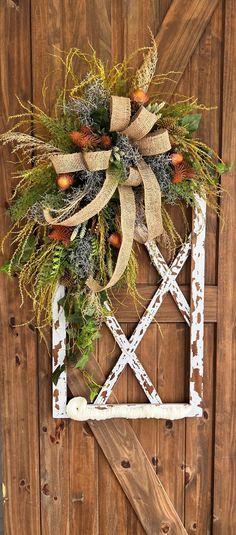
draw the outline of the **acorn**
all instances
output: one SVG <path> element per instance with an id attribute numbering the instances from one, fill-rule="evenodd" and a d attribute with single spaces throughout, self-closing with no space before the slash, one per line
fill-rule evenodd
<path id="1" fill-rule="evenodd" d="M 110 245 L 118 249 L 121 247 L 122 239 L 121 234 L 117 232 L 115 232 L 111 234 L 108 239 Z"/>
<path id="2" fill-rule="evenodd" d="M 183 159 L 183 155 L 180 153 L 172 153 L 171 156 L 171 162 L 173 165 L 177 165 L 182 163 L 184 158 Z"/>
<path id="3" fill-rule="evenodd" d="M 61 191 L 65 191 L 66 190 L 74 184 L 74 179 L 73 175 L 69 174 L 61 174 L 57 176 L 55 180 L 58 187 Z"/>
<path id="4" fill-rule="evenodd" d="M 141 89 L 137 89 L 133 91 L 130 96 L 131 101 L 136 103 L 142 105 L 146 104 L 149 100 L 149 96 L 146 92 Z"/>

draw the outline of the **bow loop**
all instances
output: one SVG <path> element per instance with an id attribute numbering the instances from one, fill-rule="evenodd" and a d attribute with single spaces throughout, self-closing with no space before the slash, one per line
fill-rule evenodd
<path id="1" fill-rule="evenodd" d="M 136 141 L 141 139 L 145 137 L 151 130 L 155 124 L 157 120 L 156 115 L 150 112 L 144 107 L 142 105 L 133 117 L 128 127 L 121 132 L 122 133 L 130 138 L 131 140 Z"/>
<path id="2" fill-rule="evenodd" d="M 48 208 L 44 210 L 45 219 L 50 224 L 59 224 L 65 226 L 75 226 L 84 222 L 100 212 L 107 204 L 118 187 L 121 211 L 121 220 L 122 242 L 114 272 L 106 287 L 101 287 L 91 276 L 86 282 L 92 291 L 101 291 L 115 285 L 122 276 L 127 266 L 132 249 L 133 239 L 141 243 L 159 237 L 163 231 L 161 211 L 161 191 L 157 179 L 150 166 L 141 157 L 136 167 L 130 167 L 128 178 L 120 184 L 113 175 L 109 167 L 109 163 L 112 151 L 100 151 L 69 154 L 64 155 L 60 154 L 51 156 L 52 163 L 57 173 L 69 173 L 87 169 L 91 171 L 106 170 L 106 176 L 103 186 L 94 200 L 63 221 L 56 217 L 52 217 Z M 161 154 L 170 150 L 171 146 L 167 130 L 160 130 L 150 133 L 157 120 L 157 116 L 142 106 L 131 120 L 131 103 L 128 97 L 111 96 L 111 107 L 110 131 L 116 131 L 129 137 L 138 149 L 142 156 Z M 133 188 L 138 186 L 143 183 L 146 225 L 136 220 L 137 213 Z"/>

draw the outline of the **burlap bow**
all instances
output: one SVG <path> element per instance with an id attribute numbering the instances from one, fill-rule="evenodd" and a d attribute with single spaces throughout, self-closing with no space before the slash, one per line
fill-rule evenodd
<path id="1" fill-rule="evenodd" d="M 82 170 L 96 171 L 101 170 L 106 170 L 106 177 L 102 188 L 94 200 L 71 216 L 61 222 L 59 218 L 53 218 L 50 214 L 50 210 L 44 209 L 45 220 L 50 224 L 58 224 L 66 226 L 76 226 L 86 221 L 101 211 L 107 204 L 113 195 L 116 189 L 118 189 L 120 199 L 122 242 L 114 272 L 106 287 L 102 287 L 91 277 L 85 282 L 94 291 L 101 291 L 115 285 L 123 274 L 127 266 L 132 249 L 133 239 L 142 243 L 147 240 L 151 240 L 161 235 L 163 231 L 161 212 L 161 190 L 155 175 L 149 165 L 141 158 L 136 168 L 130 168 L 129 178 L 122 183 L 118 183 L 109 167 L 109 163 L 112 151 L 98 151 L 61 155 L 52 155 L 51 160 L 57 173 L 70 173 Z M 158 119 L 155 115 L 142 106 L 131 119 L 131 103 L 129 98 L 125 97 L 111 96 L 111 108 L 110 131 L 116 131 L 129 137 L 139 150 L 140 154 L 144 156 L 158 155 L 170 150 L 171 146 L 168 133 L 165 129 L 149 133 Z M 135 225 L 136 215 L 136 208 L 133 188 L 143 183 L 146 225 L 146 231 L 142 237 Z"/>

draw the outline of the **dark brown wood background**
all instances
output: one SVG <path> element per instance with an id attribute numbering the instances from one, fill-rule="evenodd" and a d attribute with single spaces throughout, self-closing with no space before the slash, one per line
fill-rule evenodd
<path id="1" fill-rule="evenodd" d="M 200 133 L 203 139 L 221 153 L 226 161 L 235 160 L 235 113 L 236 81 L 235 68 L 236 32 L 235 1 L 194 0 L 132 0 L 0 0 L 1 83 L 1 121 L 3 130 L 7 129 L 7 116 L 20 110 L 14 95 L 42 106 L 42 81 L 48 72 L 48 100 L 50 109 L 56 92 L 62 81 L 62 71 L 53 55 L 53 46 L 65 51 L 75 45 L 88 51 L 88 39 L 103 59 L 109 61 L 118 60 L 138 47 L 149 44 L 148 25 L 156 36 L 160 27 L 160 72 L 167 71 L 166 56 L 173 69 L 183 71 L 176 88 L 177 93 L 197 96 L 201 102 L 218 108 L 203 117 Z M 143 535 L 144 531 L 87 425 L 74 422 L 52 420 L 51 415 L 51 398 L 50 357 L 30 322 L 21 328 L 17 326 L 30 320 L 30 303 L 21 306 L 16 280 L 10 281 L 1 275 L 1 405 L 3 460 L 3 479 L 6 489 L 4 500 L 5 535 Z M 232 174 L 224 177 L 223 184 L 229 193 L 223 197 L 225 228 L 221 233 L 216 216 L 208 210 L 206 250 L 206 314 L 205 337 L 204 418 L 185 421 L 135 421 L 132 426 L 190 535 L 236 535 L 235 490 L 236 375 L 235 274 L 236 186 Z M 182 322 L 170 297 L 164 303 L 158 317 L 160 329 L 153 323 L 141 344 L 138 353 L 164 401 L 181 401 L 186 398 L 187 379 L 188 329 Z M 4 212 L 14 181 L 11 177 L 13 169 L 11 152 L 1 151 L 1 232 L 8 228 L 9 221 Z M 115 390 L 120 401 L 138 402 L 143 400 L 143 394 L 128 370 Z M 97 354 L 104 371 L 109 371 L 117 354 L 112 337 L 104 328 L 104 335 L 99 343 Z M 151 267 L 146 253 L 142 250 L 139 277 L 140 291 L 149 295 L 157 281 L 157 275 Z M 137 319 L 135 308 L 123 308 L 117 314 L 126 333 L 131 333 Z M 189 265 L 179 275 L 179 282 L 185 286 L 189 284 Z M 183 27 L 178 43 L 178 50 L 171 45 L 181 20 Z M 213 13 L 206 22 L 205 7 L 211 5 Z M 194 6 L 191 20 L 185 16 L 190 3 Z M 167 13 L 172 4 L 178 6 L 171 12 Z M 170 85 L 165 84 L 165 92 L 171 91 Z M 180 215 L 175 211 L 176 222 Z"/>

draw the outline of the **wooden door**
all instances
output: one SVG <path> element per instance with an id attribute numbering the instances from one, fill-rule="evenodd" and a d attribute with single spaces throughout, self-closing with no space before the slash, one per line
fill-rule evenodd
<path id="1" fill-rule="evenodd" d="M 1 277 L 1 400 L 5 526 L 6 535 L 51 535 L 55 533 L 62 535 L 136 535 L 164 533 L 175 534 L 182 533 L 175 510 L 191 535 L 219 535 L 235 533 L 236 521 L 234 509 L 235 493 L 233 478 L 235 471 L 235 415 L 232 410 L 235 399 L 235 275 L 236 255 L 233 240 L 236 221 L 235 210 L 235 185 L 231 176 L 227 175 L 222 185 L 231 193 L 223 198 L 225 229 L 220 233 L 217 217 L 208 209 L 206 251 L 206 309 L 205 342 L 204 417 L 187 421 L 136 421 L 123 427 L 123 434 L 117 435 L 126 449 L 126 455 L 117 462 L 116 443 L 112 447 L 109 464 L 94 436 L 102 443 L 101 425 L 94 434 L 88 425 L 70 421 L 53 420 L 51 414 L 51 397 L 50 356 L 31 324 L 29 307 L 21 308 L 16 282 Z M 232 68 L 235 51 L 235 4 L 233 0 L 92 0 L 2 0 L 0 10 L 2 117 L 2 128 L 6 129 L 7 115 L 20 111 L 14 95 L 42 106 L 41 82 L 49 71 L 51 76 L 47 79 L 49 110 L 62 79 L 62 71 L 53 55 L 53 46 L 64 50 L 77 46 L 87 50 L 89 40 L 103 60 L 118 60 L 138 47 L 149 44 L 148 25 L 156 36 L 159 47 L 159 72 L 175 71 L 176 86 L 166 79 L 161 89 L 167 100 L 174 90 L 178 93 L 197 96 L 200 102 L 219 107 L 203 117 L 200 135 L 229 161 L 235 158 L 235 143 L 232 133 L 235 126 L 235 77 Z M 143 340 L 138 352 L 163 401 L 184 401 L 187 395 L 188 330 L 169 295 L 157 316 L 159 327 L 153 322 Z M 132 464 L 132 459 L 142 453 L 142 446 L 146 454 L 145 465 L 153 486 L 157 487 L 157 474 L 175 508 L 171 513 L 169 502 L 162 497 L 162 517 L 157 521 L 160 503 L 150 502 L 148 523 L 146 506 L 152 488 L 143 488 L 140 496 L 135 485 L 144 476 Z M 9 223 L 3 213 L 14 182 L 10 177 L 12 155 L 5 150 L 1 155 L 2 196 L 1 203 L 1 230 L 5 230 Z M 106 375 L 111 368 L 119 352 L 105 327 L 96 351 L 96 357 Z M 151 266 L 146 251 L 140 249 L 139 292 L 149 297 L 158 281 L 157 273 Z M 142 402 L 144 395 L 128 369 L 114 391 L 120 402 Z M 127 336 L 133 331 L 137 318 L 135 307 L 130 305 L 117 309 L 117 316 Z M 185 266 L 178 280 L 184 291 L 189 292 L 189 265 Z M 132 473 L 136 473 L 136 483 L 130 487 Z M 175 208 L 173 216 L 178 223 L 179 215 Z M 135 433 L 130 441 L 130 424 Z M 162 519 L 167 502 L 166 522 Z M 118 479 L 126 488 L 127 499 Z M 139 65 L 141 57 L 133 61 Z"/>

